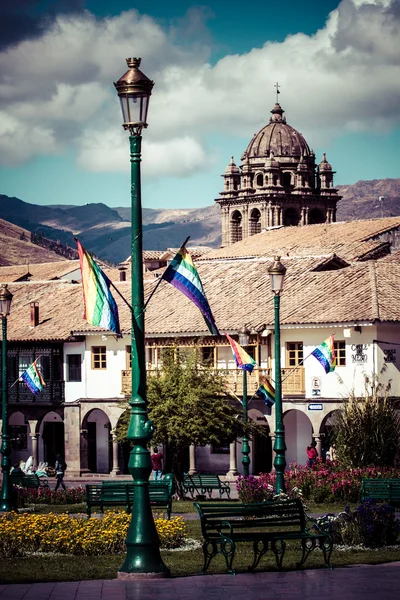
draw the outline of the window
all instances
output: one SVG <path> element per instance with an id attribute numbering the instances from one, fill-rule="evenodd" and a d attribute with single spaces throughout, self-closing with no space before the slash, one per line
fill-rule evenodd
<path id="1" fill-rule="evenodd" d="M 107 369 L 106 360 L 106 347 L 104 346 L 94 346 L 96 347 L 92 347 L 92 369 L 97 370 Z"/>
<path id="2" fill-rule="evenodd" d="M 245 350 L 249 356 L 255 360 L 256 346 L 252 345 L 254 346 L 247 346 L 246 345 Z"/>
<path id="3" fill-rule="evenodd" d="M 82 362 L 80 354 L 71 354 L 67 356 L 67 381 L 72 382 L 78 382 L 82 381 L 81 370 L 81 364 Z"/>
<path id="4" fill-rule="evenodd" d="M 346 364 L 346 350 L 345 341 L 335 341 L 334 344 L 334 348 L 336 356 L 336 362 L 337 366 L 345 366 Z"/>
<path id="5" fill-rule="evenodd" d="M 303 342 L 288 342 L 286 346 L 286 367 L 294 367 L 298 365 L 303 359 Z"/>
<path id="6" fill-rule="evenodd" d="M 28 428 L 26 425 L 10 425 L 9 430 L 11 441 L 11 446 L 12 450 L 27 450 L 28 446 L 27 442 L 28 438 L 27 432 Z"/>
<path id="7" fill-rule="evenodd" d="M 201 357 L 202 363 L 203 365 L 212 366 L 214 365 L 214 349 L 213 345 L 208 347 L 202 347 L 201 350 Z"/>
<path id="8" fill-rule="evenodd" d="M 132 359 L 131 350 L 131 346 L 129 345 L 130 346 L 126 346 L 126 369 L 131 369 L 132 367 Z"/>
<path id="9" fill-rule="evenodd" d="M 212 444 L 211 447 L 211 453 L 214 454 L 229 454 L 230 452 L 229 445 L 220 446 Z"/>

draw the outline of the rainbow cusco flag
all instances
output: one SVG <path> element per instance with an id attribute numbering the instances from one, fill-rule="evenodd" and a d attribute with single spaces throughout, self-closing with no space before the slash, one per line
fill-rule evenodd
<path id="1" fill-rule="evenodd" d="M 21 378 L 33 394 L 39 393 L 43 388 L 46 385 L 39 370 L 38 369 L 36 364 L 38 359 L 37 359 L 22 373 Z"/>
<path id="2" fill-rule="evenodd" d="M 258 397 L 262 398 L 265 404 L 270 407 L 275 403 L 275 389 L 272 384 L 267 378 L 261 384 L 258 389 L 255 393 Z"/>
<path id="3" fill-rule="evenodd" d="M 119 335 L 120 331 L 118 308 L 116 303 L 110 291 L 111 282 L 96 263 L 89 253 L 88 253 L 76 238 L 80 263 L 84 301 L 84 317 L 89 324 L 95 325 L 114 332 Z"/>
<path id="4" fill-rule="evenodd" d="M 162 279 L 168 282 L 181 292 L 198 307 L 203 316 L 210 333 L 214 335 L 220 335 L 206 297 L 203 286 L 196 268 L 190 255 L 184 246 L 182 246 L 163 274 Z"/>
<path id="5" fill-rule="evenodd" d="M 323 342 L 311 353 L 320 363 L 323 367 L 326 373 L 333 372 L 336 366 L 336 358 L 334 346 L 334 335 L 332 335 Z"/>
<path id="6" fill-rule="evenodd" d="M 257 364 L 255 360 L 234 340 L 226 333 L 225 334 L 230 344 L 237 367 L 241 369 L 245 370 L 251 373 Z"/>

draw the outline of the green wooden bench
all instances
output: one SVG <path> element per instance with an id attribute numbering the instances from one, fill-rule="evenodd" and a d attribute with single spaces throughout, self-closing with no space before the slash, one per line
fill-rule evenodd
<path id="1" fill-rule="evenodd" d="M 100 512 L 104 512 L 104 507 L 117 506 L 125 506 L 126 512 L 131 514 L 134 497 L 134 488 L 132 480 L 126 480 L 122 481 L 104 481 L 100 484 L 86 484 L 86 510 L 88 517 L 90 517 L 92 507 L 100 507 Z M 151 506 L 158 507 L 166 508 L 167 518 L 170 519 L 172 509 L 173 481 L 168 479 L 160 481 L 149 481 L 149 493 Z"/>
<path id="2" fill-rule="evenodd" d="M 215 504 L 194 502 L 194 505 L 199 513 L 204 541 L 203 546 L 204 564 L 201 573 L 205 573 L 212 559 L 220 552 L 225 558 L 228 572 L 234 573 L 232 566 L 237 543 L 244 542 L 253 542 L 254 560 L 248 570 L 254 570 L 265 553 L 270 549 L 275 555 L 278 568 L 282 569 L 282 563 L 286 548 L 286 540 L 301 540 L 302 556 L 296 566 L 301 567 L 314 549 L 319 546 L 323 553 L 325 565 L 331 569 L 330 560 L 333 544 L 330 534 L 319 527 L 316 521 L 306 515 L 302 504 L 299 499 L 279 502 L 268 502 L 248 504 L 234 503 Z"/>
<path id="3" fill-rule="evenodd" d="M 383 501 L 395 507 L 400 507 L 400 478 L 386 479 L 376 478 L 372 479 L 362 478 L 361 500 L 366 500 Z"/>
<path id="4" fill-rule="evenodd" d="M 194 474 L 192 475 L 184 475 L 183 488 L 184 494 L 190 494 L 193 500 L 196 494 L 203 495 L 208 494 L 210 499 L 213 490 L 219 490 L 219 497 L 222 498 L 223 494 L 226 494 L 227 498 L 230 499 L 230 495 L 231 489 L 229 483 L 221 481 L 218 475 L 214 474 Z"/>
<path id="5" fill-rule="evenodd" d="M 19 486 L 28 489 L 32 489 L 47 488 L 49 487 L 47 479 L 43 479 L 39 478 L 36 474 L 30 474 L 18 473 L 14 474 L 11 471 L 11 481 L 13 485 Z"/>

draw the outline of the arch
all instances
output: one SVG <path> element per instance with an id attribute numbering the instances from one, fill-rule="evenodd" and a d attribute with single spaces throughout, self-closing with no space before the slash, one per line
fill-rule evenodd
<path id="1" fill-rule="evenodd" d="M 300 216 L 297 210 L 293 208 L 287 208 L 284 214 L 284 225 L 287 226 L 296 226 L 299 224 L 300 220 Z"/>
<path id="2" fill-rule="evenodd" d="M 257 422 L 257 424 L 265 429 L 263 433 L 255 431 L 252 435 L 252 441 L 250 458 L 251 460 L 251 473 L 254 474 L 266 473 L 272 471 L 272 440 L 270 435 L 270 426 L 264 415 L 258 409 L 250 409 L 248 414 L 249 418 Z"/>
<path id="3" fill-rule="evenodd" d="M 256 176 L 256 186 L 259 187 L 263 187 L 264 183 L 264 177 L 263 173 L 258 173 Z"/>
<path id="4" fill-rule="evenodd" d="M 249 235 L 251 236 L 261 232 L 261 213 L 259 209 L 255 208 L 254 207 L 251 211 L 249 218 Z"/>
<path id="5" fill-rule="evenodd" d="M 231 215 L 230 224 L 230 236 L 231 238 L 230 243 L 234 243 L 242 240 L 243 235 L 242 230 L 242 215 L 239 210 L 235 210 Z"/>
<path id="6" fill-rule="evenodd" d="M 326 415 L 321 423 L 320 430 L 320 434 L 323 434 L 322 441 L 322 458 L 325 458 L 326 453 L 332 445 L 332 434 L 337 414 L 342 410 L 340 409 L 334 409 Z"/>
<path id="7" fill-rule="evenodd" d="M 288 465 L 293 462 L 295 462 L 300 465 L 305 465 L 307 459 L 306 450 L 307 446 L 311 443 L 313 430 L 311 422 L 308 416 L 303 412 L 296 409 L 291 409 L 284 414 L 284 424 L 286 433 L 285 438 L 287 447 L 286 456 L 286 460 Z"/>
<path id="8" fill-rule="evenodd" d="M 308 224 L 321 224 L 325 222 L 325 216 L 321 210 L 317 208 L 313 208 L 309 213 Z"/>
<path id="9" fill-rule="evenodd" d="M 290 172 L 283 172 L 281 176 L 281 180 L 282 184 L 285 188 L 291 187 L 292 185 L 292 176 Z"/>
<path id="10" fill-rule="evenodd" d="M 109 418 L 105 412 L 98 408 L 92 408 L 85 416 L 82 422 L 81 451 L 81 455 L 82 469 L 97 473 L 110 473 L 112 462 L 112 448 L 111 425 Z"/>
<path id="11" fill-rule="evenodd" d="M 64 455 L 65 451 L 64 434 L 64 422 L 60 415 L 54 411 L 49 411 L 41 421 L 39 430 L 40 436 L 40 441 L 42 448 L 42 452 L 43 460 L 50 465 L 54 465 L 57 453 L 58 454 Z"/>

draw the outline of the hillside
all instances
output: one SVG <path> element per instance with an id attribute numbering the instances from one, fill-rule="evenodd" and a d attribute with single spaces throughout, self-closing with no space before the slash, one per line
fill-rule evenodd
<path id="1" fill-rule="evenodd" d="M 400 214 L 400 178 L 395 179 L 388 179 L 361 181 L 349 186 L 342 185 L 337 187 L 343 198 L 338 204 L 337 221 L 347 221 L 357 219 L 374 218 L 390 216 L 396 216 Z M 385 197 L 381 203 L 379 197 Z"/>
<path id="2" fill-rule="evenodd" d="M 73 237 L 77 234 L 82 243 L 92 252 L 104 259 L 116 263 L 126 259 L 130 252 L 130 207 L 111 208 L 101 203 L 92 203 L 81 206 L 58 205 L 44 206 L 33 205 L 16 198 L 0 195 L 0 217 L 30 231 L 75 248 Z M 144 250 L 161 250 L 171 247 L 177 247 L 190 234 L 190 244 L 218 247 L 221 241 L 221 221 L 219 205 L 214 205 L 196 209 L 143 209 Z M 360 181 L 352 185 L 336 186 L 343 198 L 338 205 L 337 220 L 342 221 L 375 217 L 400 215 L 400 179 L 381 179 L 383 180 Z M 383 201 L 379 202 L 379 197 L 384 197 Z"/>
<path id="3" fill-rule="evenodd" d="M 19 227 L 0 218 L 0 266 L 5 266 L 31 263 L 29 264 L 49 262 L 57 262 L 61 260 L 66 260 L 66 258 L 57 254 L 51 249 L 37 245 L 31 242 L 31 232 L 26 229 Z"/>

